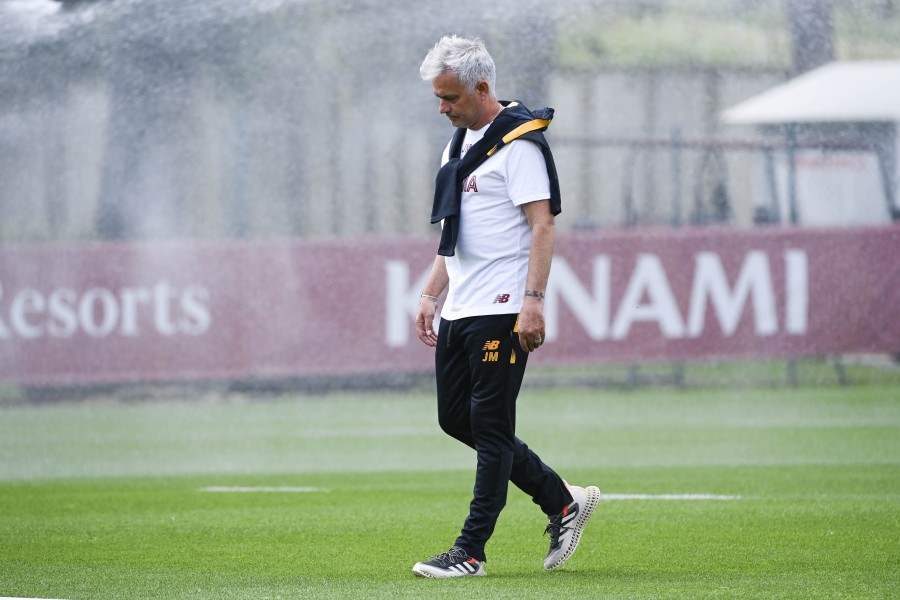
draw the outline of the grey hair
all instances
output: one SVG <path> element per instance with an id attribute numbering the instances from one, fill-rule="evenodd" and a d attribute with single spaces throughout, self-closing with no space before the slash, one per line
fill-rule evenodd
<path id="1" fill-rule="evenodd" d="M 420 74 L 423 80 L 432 81 L 437 77 L 449 70 L 456 75 L 459 81 L 469 93 L 473 93 L 480 80 L 488 83 L 491 96 L 496 97 L 495 91 L 496 71 L 495 65 L 482 40 L 461 38 L 454 35 L 442 37 L 427 54 L 420 68 Z"/>

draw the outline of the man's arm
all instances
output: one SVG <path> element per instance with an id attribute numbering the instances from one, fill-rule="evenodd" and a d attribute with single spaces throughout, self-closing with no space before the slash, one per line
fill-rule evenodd
<path id="1" fill-rule="evenodd" d="M 555 219 L 551 212 L 549 200 L 541 200 L 522 205 L 532 232 L 532 237 L 525 288 L 528 293 L 539 292 L 540 296 L 530 295 L 525 296 L 518 324 L 520 345 L 529 353 L 539 347 L 545 338 L 544 307 L 543 295 L 546 290 L 551 266 L 555 236 Z M 535 343 L 535 339 L 542 342 Z"/>
<path id="2" fill-rule="evenodd" d="M 437 299 L 445 289 L 449 281 L 446 269 L 445 256 L 437 255 L 430 273 L 426 281 L 419 303 L 416 318 L 416 328 L 418 336 L 426 345 L 433 347 L 437 346 L 437 334 L 434 330 L 433 325 L 437 309 Z"/>

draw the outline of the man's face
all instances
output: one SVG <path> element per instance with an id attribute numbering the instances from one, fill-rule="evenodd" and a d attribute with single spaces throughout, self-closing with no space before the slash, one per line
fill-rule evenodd
<path id="1" fill-rule="evenodd" d="M 485 118 L 488 94 L 487 90 L 488 86 L 485 82 L 479 83 L 474 92 L 468 92 L 451 71 L 447 71 L 434 79 L 432 83 L 435 96 L 439 99 L 439 112 L 447 116 L 453 126 L 461 128 L 479 129 L 489 122 L 490 118 Z"/>

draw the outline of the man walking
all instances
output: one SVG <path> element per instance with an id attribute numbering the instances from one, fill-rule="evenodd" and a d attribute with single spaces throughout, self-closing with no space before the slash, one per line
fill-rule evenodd
<path id="1" fill-rule="evenodd" d="M 485 548 L 506 501 L 510 481 L 532 498 L 549 518 L 550 548 L 543 566 L 554 570 L 570 558 L 601 495 L 597 487 L 569 486 L 514 434 L 516 402 L 529 354 L 541 347 L 544 337 L 543 301 L 551 264 L 555 232 L 553 219 L 561 210 L 558 180 L 551 152 L 542 132 L 552 119 L 552 108 L 532 112 L 517 102 L 500 102 L 495 95 L 496 68 L 482 41 L 449 36 L 441 39 L 428 53 L 419 70 L 423 79 L 431 83 L 441 111 L 457 129 L 444 152 L 436 183 L 432 222 L 442 222 L 441 243 L 418 306 L 416 326 L 419 339 L 435 350 L 439 424 L 444 432 L 477 451 L 474 496 L 462 530 L 451 549 L 413 567 L 415 575 L 430 577 L 484 575 Z M 438 298 L 448 288 L 437 333 L 434 329 Z"/>

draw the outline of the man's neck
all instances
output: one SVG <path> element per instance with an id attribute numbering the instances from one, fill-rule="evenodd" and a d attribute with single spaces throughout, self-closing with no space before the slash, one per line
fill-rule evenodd
<path id="1" fill-rule="evenodd" d="M 485 118 L 480 119 L 469 128 L 470 130 L 477 131 L 493 121 L 496 117 L 505 108 L 495 99 L 486 105 L 485 110 Z"/>

